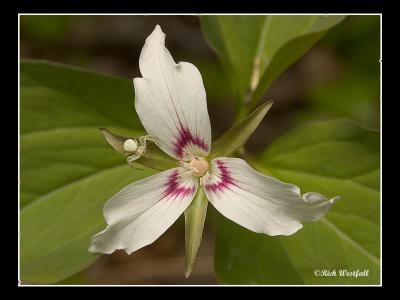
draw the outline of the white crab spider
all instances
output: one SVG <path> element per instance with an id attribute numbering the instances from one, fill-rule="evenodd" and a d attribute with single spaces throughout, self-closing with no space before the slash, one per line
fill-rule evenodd
<path id="1" fill-rule="evenodd" d="M 127 158 L 127 161 L 129 165 L 133 165 L 134 161 L 138 159 L 143 156 L 143 155 L 146 151 L 146 141 L 149 140 L 154 142 L 154 138 L 149 135 L 148 135 L 139 138 L 138 142 L 135 138 L 131 139 L 127 139 L 123 144 L 124 150 L 130 154 Z"/>

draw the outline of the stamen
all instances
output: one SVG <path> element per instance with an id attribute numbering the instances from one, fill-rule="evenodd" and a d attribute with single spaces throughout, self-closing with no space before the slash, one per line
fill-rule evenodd
<path id="1" fill-rule="evenodd" d="M 196 177 L 201 177 L 207 172 L 209 168 L 209 164 L 207 160 L 206 159 L 202 157 L 194 156 L 190 154 L 191 161 L 190 162 L 185 164 L 184 166 L 188 169 L 192 171 L 192 175 Z"/>

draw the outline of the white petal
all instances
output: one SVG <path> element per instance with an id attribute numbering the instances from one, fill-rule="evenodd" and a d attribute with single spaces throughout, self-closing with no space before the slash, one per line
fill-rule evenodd
<path id="1" fill-rule="evenodd" d="M 129 254 L 153 242 L 169 228 L 187 208 L 193 199 L 196 193 L 198 185 L 198 180 L 192 177 L 188 177 L 181 179 L 177 176 L 185 170 L 181 168 L 174 168 L 157 174 L 129 185 L 113 196 L 104 206 L 104 214 L 108 227 L 101 232 L 93 236 L 91 245 L 89 251 L 109 254 L 118 249 L 123 249 Z"/>
<path id="2" fill-rule="evenodd" d="M 165 35 L 158 24 L 146 41 L 141 53 L 139 63 L 141 73 L 143 78 L 134 78 L 135 96 L 135 107 L 141 121 L 147 132 L 158 139 L 157 143 L 161 149 L 171 156 L 181 160 L 184 156 L 184 151 L 199 156 L 206 156 L 209 152 L 211 144 L 211 129 L 206 100 L 206 95 L 201 75 L 197 68 L 192 63 L 182 62 L 176 64 L 165 46 Z"/>
<path id="3" fill-rule="evenodd" d="M 315 192 L 307 193 L 301 196 L 300 190 L 297 186 L 285 183 L 260 173 L 251 168 L 244 160 L 237 158 L 217 158 L 212 161 L 210 170 L 212 176 L 204 182 L 204 189 L 208 199 L 219 212 L 226 217 L 244 227 L 255 232 L 271 235 L 290 235 L 302 228 L 301 222 L 318 220 L 326 213 L 337 198 L 329 200 L 324 196 Z"/>

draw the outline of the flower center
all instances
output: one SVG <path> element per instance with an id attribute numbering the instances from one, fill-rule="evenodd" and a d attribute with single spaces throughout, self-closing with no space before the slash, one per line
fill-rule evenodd
<path id="1" fill-rule="evenodd" d="M 180 162 L 181 166 L 185 167 L 191 174 L 192 175 L 196 177 L 200 177 L 204 176 L 207 172 L 209 168 L 209 164 L 207 160 L 204 157 L 194 156 L 190 154 L 187 154 L 188 159 L 190 159 L 190 162 Z"/>
<path id="2" fill-rule="evenodd" d="M 194 172 L 193 171 L 193 175 L 197 177 L 201 177 L 207 172 L 209 168 L 209 164 L 207 160 L 204 158 L 195 156 L 188 164 Z"/>

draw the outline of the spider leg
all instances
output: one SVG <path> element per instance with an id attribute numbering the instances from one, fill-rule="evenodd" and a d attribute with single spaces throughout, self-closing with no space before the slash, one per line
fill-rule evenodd
<path id="1" fill-rule="evenodd" d="M 133 166 L 134 161 L 140 158 L 141 156 L 141 154 L 137 153 L 133 153 L 133 154 L 127 157 L 127 161 L 129 165 Z"/>
<path id="2" fill-rule="evenodd" d="M 139 139 L 139 144 L 145 148 L 146 148 L 146 141 L 148 140 L 154 142 L 157 140 L 153 137 L 149 135 L 145 135 L 147 136 L 141 136 Z"/>

